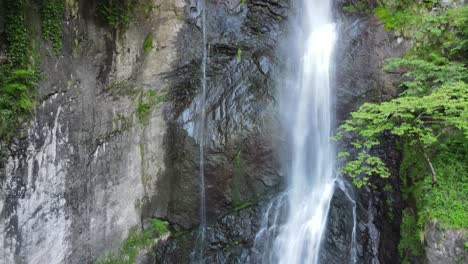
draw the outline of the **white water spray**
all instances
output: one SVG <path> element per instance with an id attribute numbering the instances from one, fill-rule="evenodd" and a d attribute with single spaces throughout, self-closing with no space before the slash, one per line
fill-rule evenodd
<path id="1" fill-rule="evenodd" d="M 285 87 L 290 95 L 284 103 L 290 107 L 285 122 L 291 136 L 290 141 L 292 152 L 291 168 L 289 172 L 290 182 L 290 187 L 287 194 L 289 210 L 288 216 L 275 241 L 274 248 L 277 263 L 284 264 L 309 263 L 317 264 L 319 255 L 321 241 L 325 229 L 330 202 L 333 195 L 335 175 L 334 170 L 335 158 L 334 147 L 330 140 L 332 123 L 331 105 L 332 101 L 332 91 L 330 83 L 331 61 L 336 37 L 335 26 L 332 22 L 331 15 L 331 0 L 304 0 L 303 6 L 305 42 L 301 64 L 301 75 L 295 87 Z"/>

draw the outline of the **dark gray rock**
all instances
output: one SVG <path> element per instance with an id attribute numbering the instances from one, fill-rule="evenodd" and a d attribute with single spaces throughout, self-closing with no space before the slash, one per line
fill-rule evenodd
<path id="1" fill-rule="evenodd" d="M 436 222 L 432 222 L 426 227 L 426 231 L 424 237 L 426 257 L 426 263 L 431 264 L 460 263 L 468 263 L 468 255 L 465 244 L 468 236 L 468 232 L 462 229 L 458 230 L 444 230 L 440 228 Z"/>
<path id="2" fill-rule="evenodd" d="M 354 225 L 354 211 L 355 204 L 352 197 L 349 197 L 343 190 L 337 187 L 336 189 L 330 205 L 327 228 L 324 237 L 324 241 L 323 241 L 320 259 L 321 263 L 351 263 L 353 246 L 355 247 L 352 242 L 352 237 Z"/>

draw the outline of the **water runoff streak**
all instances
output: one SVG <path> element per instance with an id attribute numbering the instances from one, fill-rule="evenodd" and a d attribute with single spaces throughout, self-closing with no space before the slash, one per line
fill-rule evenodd
<path id="1" fill-rule="evenodd" d="M 206 235 L 206 202 L 205 179 L 205 155 L 204 151 L 205 139 L 206 107 L 206 95 L 207 83 L 206 79 L 207 55 L 206 19 L 206 4 L 205 0 L 201 0 L 201 4 L 202 12 L 201 11 L 202 19 L 202 29 L 203 49 L 201 71 L 202 71 L 201 82 L 202 92 L 201 94 L 200 107 L 199 146 L 199 154 L 200 158 L 199 163 L 200 173 L 199 171 L 200 185 L 200 207 L 199 211 L 200 223 L 194 251 L 193 250 L 191 263 L 199 264 L 204 263 L 204 254 Z"/>
<path id="2" fill-rule="evenodd" d="M 334 170 L 335 156 L 334 147 L 330 140 L 332 121 L 331 107 L 332 101 L 332 91 L 330 83 L 331 61 L 336 38 L 335 25 L 331 20 L 332 0 L 303 0 L 303 27 L 304 41 L 301 65 L 301 75 L 298 82 L 292 87 L 285 87 L 291 95 L 285 99 L 290 101 L 284 103 L 289 106 L 285 122 L 291 136 L 290 140 L 292 155 L 289 174 L 290 180 L 290 186 L 287 194 L 289 210 L 285 223 L 280 230 L 273 246 L 276 253 L 276 262 L 280 264 L 296 264 L 301 263 L 314 264 L 318 262 L 320 246 L 326 223 L 330 203 L 334 189 L 335 175 Z"/>

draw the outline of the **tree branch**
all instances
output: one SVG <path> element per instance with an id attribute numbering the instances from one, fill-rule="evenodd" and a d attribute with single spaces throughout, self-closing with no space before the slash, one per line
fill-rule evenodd
<path id="1" fill-rule="evenodd" d="M 433 165 L 429 158 L 427 154 L 424 150 L 424 149 L 423 147 L 422 151 L 425 158 L 431 170 L 432 176 L 432 178 L 433 184 L 437 182 L 437 175 Z"/>

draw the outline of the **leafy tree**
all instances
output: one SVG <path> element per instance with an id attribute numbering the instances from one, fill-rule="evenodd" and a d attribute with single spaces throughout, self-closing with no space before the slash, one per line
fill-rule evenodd
<path id="1" fill-rule="evenodd" d="M 421 150 L 431 170 L 434 183 L 437 179 L 436 169 L 432 165 L 430 154 L 432 145 L 444 140 L 443 134 L 449 134 L 456 130 L 461 131 L 468 139 L 468 94 L 468 72 L 466 65 L 468 46 L 468 6 L 464 5 L 451 9 L 445 9 L 440 6 L 438 1 L 425 1 L 423 5 L 415 5 L 413 1 L 382 1 L 375 11 L 387 29 L 411 32 L 414 44 L 404 57 L 388 59 L 384 70 L 390 71 L 399 70 L 404 72 L 405 79 L 400 85 L 404 90 L 398 98 L 378 104 L 366 103 L 341 126 L 335 139 L 339 140 L 347 134 L 354 136 L 352 156 L 349 152 L 339 153 L 340 158 L 347 158 L 340 171 L 353 179 L 356 185 L 361 186 L 367 182 L 370 176 L 375 175 L 389 177 L 389 172 L 384 162 L 377 156 L 370 154 L 371 148 L 379 145 L 384 133 L 389 133 Z M 401 14 L 390 16 L 385 14 Z"/>
<path id="2" fill-rule="evenodd" d="M 341 172 L 353 178 L 356 185 L 360 186 L 367 182 L 370 176 L 375 175 L 386 177 L 390 175 L 385 164 L 379 157 L 369 154 L 368 150 L 378 145 L 383 133 L 387 132 L 409 141 L 411 145 L 422 150 L 433 174 L 433 182 L 437 181 L 437 177 L 426 150 L 436 143 L 443 133 L 449 133 L 453 130 L 461 130 L 468 140 L 468 85 L 462 81 L 448 85 L 444 85 L 428 95 L 424 96 L 405 96 L 380 104 L 366 103 L 357 111 L 351 114 L 351 118 L 342 125 L 336 139 L 341 139 L 345 133 L 352 133 L 357 139 L 351 143 L 358 152 L 357 156 L 348 160 L 342 168 Z M 350 156 L 348 152 L 343 152 L 338 155 L 343 158 Z"/>

